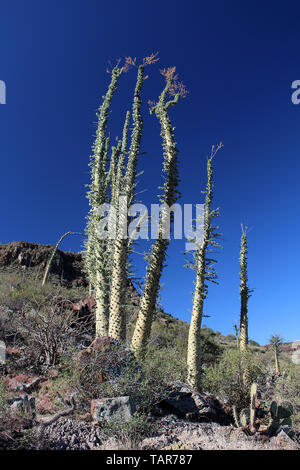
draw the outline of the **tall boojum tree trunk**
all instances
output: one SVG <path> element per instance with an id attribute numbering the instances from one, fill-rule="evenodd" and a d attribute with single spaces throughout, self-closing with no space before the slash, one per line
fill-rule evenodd
<path id="1" fill-rule="evenodd" d="M 202 244 L 198 247 L 196 243 L 196 251 L 194 256 L 195 262 L 196 278 L 192 312 L 188 339 L 187 362 L 187 381 L 192 388 L 200 390 L 201 366 L 201 328 L 203 313 L 204 302 L 207 292 L 206 280 L 214 280 L 217 276 L 213 267 L 211 266 L 215 261 L 207 257 L 207 252 L 211 250 L 210 246 L 220 246 L 214 239 L 220 235 L 215 232 L 216 228 L 212 227 L 212 219 L 219 215 L 218 210 L 212 210 L 211 207 L 213 196 L 213 173 L 212 160 L 216 152 L 222 147 L 222 143 L 215 149 L 213 146 L 211 155 L 207 162 L 207 178 L 206 195 L 204 207 L 203 236 Z"/>
<path id="2" fill-rule="evenodd" d="M 149 340 L 151 329 L 153 315 L 155 308 L 158 295 L 162 271 L 169 239 L 165 237 L 166 224 L 169 219 L 169 213 L 168 209 L 175 203 L 178 196 L 177 189 L 178 184 L 177 153 L 176 143 L 174 137 L 173 128 L 167 111 L 170 106 L 177 103 L 180 95 L 176 94 L 174 99 L 166 103 L 166 98 L 172 84 L 172 76 L 167 78 L 167 83 L 161 95 L 157 104 L 152 108 L 151 113 L 155 112 L 161 126 L 161 134 L 163 141 L 164 159 L 163 170 L 165 174 L 165 182 L 161 201 L 163 205 L 160 216 L 157 240 L 153 243 L 148 262 L 144 290 L 140 302 L 140 306 L 137 320 L 131 343 L 131 348 L 135 355 L 143 357 Z"/>
<path id="3" fill-rule="evenodd" d="M 241 359 L 242 379 L 245 391 L 249 389 L 249 371 L 247 366 L 247 362 L 246 353 L 248 346 L 248 300 L 250 296 L 251 291 L 248 286 L 248 262 L 247 257 L 248 253 L 247 240 L 247 236 L 246 229 L 242 226 L 241 246 L 240 253 L 240 299 L 241 303 L 240 314 L 240 351 L 242 355 Z"/>
<path id="4" fill-rule="evenodd" d="M 134 95 L 133 108 L 132 112 L 134 124 L 128 158 L 127 168 L 123 184 L 121 181 L 122 175 L 122 162 L 120 163 L 117 181 L 118 187 L 116 193 L 116 204 L 118 204 L 118 228 L 116 238 L 114 242 L 113 263 L 110 298 L 109 331 L 109 336 L 122 341 L 126 340 L 126 318 L 125 303 L 127 284 L 128 234 L 128 209 L 133 202 L 135 185 L 137 161 L 141 143 L 143 123 L 141 113 L 141 91 L 144 80 L 144 66 L 140 65 L 138 69 L 137 81 Z"/>
<path id="5" fill-rule="evenodd" d="M 240 297 L 241 301 L 240 320 L 240 351 L 246 351 L 248 343 L 248 309 L 249 289 L 247 284 L 248 280 L 247 267 L 247 252 L 248 254 L 247 245 L 247 235 L 243 231 L 241 239 L 240 264 Z"/>
<path id="6" fill-rule="evenodd" d="M 124 69 L 116 67 L 112 70 L 111 81 L 98 113 L 98 126 L 96 136 L 90 163 L 91 169 L 91 180 L 90 190 L 88 196 L 90 207 L 86 232 L 88 236 L 86 244 L 85 261 L 86 270 L 88 274 L 89 281 L 95 296 L 96 306 L 96 337 L 101 336 L 106 336 L 108 332 L 109 304 L 109 287 L 110 283 L 108 266 L 109 262 L 107 255 L 107 240 L 102 239 L 98 236 L 97 229 L 100 219 L 98 212 L 100 206 L 108 201 L 108 184 L 106 167 L 108 148 L 108 140 L 105 135 L 107 127 L 109 111 L 111 105 L 112 99 L 117 87 L 118 80 Z"/>

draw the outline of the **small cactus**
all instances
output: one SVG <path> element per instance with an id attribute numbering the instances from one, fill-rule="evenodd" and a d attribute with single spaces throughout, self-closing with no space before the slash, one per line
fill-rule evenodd
<path id="1" fill-rule="evenodd" d="M 248 408 L 242 409 L 238 418 L 235 407 L 233 407 L 233 411 L 235 423 L 237 427 L 245 428 L 249 427 L 251 432 L 255 432 L 257 429 L 256 417 L 257 403 L 257 384 L 253 383 L 251 387 L 250 396 L 250 407 Z"/>
<path id="2" fill-rule="evenodd" d="M 278 405 L 277 401 L 272 401 L 269 412 L 271 416 L 271 421 L 268 427 L 268 435 L 274 435 L 277 431 L 280 425 L 285 425 L 292 426 L 291 416 L 293 413 L 293 407 L 291 403 L 286 401 Z"/>
<path id="3" fill-rule="evenodd" d="M 257 398 L 257 385 L 258 384 L 254 383 L 251 385 L 250 398 L 250 428 L 251 432 L 255 432 L 256 428 L 256 422 L 255 424 L 256 418 Z"/>
<path id="4" fill-rule="evenodd" d="M 276 401 L 272 401 L 271 405 L 270 406 L 270 412 L 272 419 L 285 419 L 290 417 L 293 413 L 293 407 L 291 403 L 286 401 L 281 403 L 279 406 Z"/>
<path id="5" fill-rule="evenodd" d="M 250 413 L 249 409 L 243 409 L 240 414 L 240 422 L 242 427 L 247 427 L 250 421 Z"/>
<path id="6" fill-rule="evenodd" d="M 241 427 L 245 430 L 249 429 L 252 434 L 259 430 L 265 432 L 270 436 L 272 436 L 276 434 L 280 426 L 292 426 L 291 417 L 293 413 L 293 407 L 291 403 L 287 401 L 284 401 L 278 404 L 276 401 L 272 401 L 269 410 L 265 410 L 259 407 L 257 384 L 253 383 L 251 387 L 250 398 L 250 409 L 242 409 L 239 416 L 238 416 L 235 405 L 233 408 L 233 414 L 235 423 L 237 427 Z M 270 413 L 271 419 L 268 427 L 260 428 L 260 420 L 256 418 L 261 418 Z"/>

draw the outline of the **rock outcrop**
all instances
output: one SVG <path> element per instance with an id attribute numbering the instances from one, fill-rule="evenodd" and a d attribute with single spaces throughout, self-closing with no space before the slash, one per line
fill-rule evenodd
<path id="1" fill-rule="evenodd" d="M 51 245 L 43 245 L 22 241 L 18 241 L 5 244 L 0 244 L 0 269 L 11 266 L 13 267 L 25 269 L 36 268 L 45 269 L 47 263 L 55 247 Z M 65 281 L 66 285 L 73 286 L 87 286 L 87 281 L 83 269 L 83 262 L 81 253 L 64 252 L 60 250 L 57 250 L 52 263 L 50 273 L 57 276 L 61 279 Z"/>
<path id="2" fill-rule="evenodd" d="M 134 401 L 130 396 L 124 396 L 120 397 L 108 398 L 103 398 L 92 400 L 91 405 L 91 415 L 95 423 L 96 422 L 102 423 L 105 422 L 109 422 L 117 417 L 123 421 L 121 422 L 128 422 L 132 419 L 135 412 L 136 408 Z"/>

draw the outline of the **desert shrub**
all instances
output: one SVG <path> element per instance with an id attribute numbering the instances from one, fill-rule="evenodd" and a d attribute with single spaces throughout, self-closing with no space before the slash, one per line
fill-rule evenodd
<path id="1" fill-rule="evenodd" d="M 66 399 L 68 399 L 73 391 L 72 389 L 72 385 L 70 382 L 70 377 L 62 371 L 57 377 L 50 380 L 43 382 L 37 392 L 33 392 L 33 396 L 35 396 L 37 400 L 36 403 L 39 414 L 51 414 L 66 408 Z"/>
<path id="2" fill-rule="evenodd" d="M 202 389 L 216 395 L 230 404 L 235 406 L 239 409 L 249 406 L 249 390 L 245 390 L 243 383 L 243 374 L 246 367 L 248 371 L 249 383 L 255 382 L 262 383 L 264 378 L 265 369 L 258 355 L 249 351 L 245 353 L 241 353 L 236 348 L 225 352 L 217 364 L 205 368 L 202 377 Z M 243 367 L 240 365 L 243 361 Z"/>
<path id="3" fill-rule="evenodd" d="M 223 352 L 223 348 L 218 344 L 216 343 L 215 339 L 217 336 L 211 328 L 202 328 L 200 336 L 201 346 L 201 363 L 207 365 L 212 364 L 216 362 L 218 358 L 220 358 Z"/>
<path id="4" fill-rule="evenodd" d="M 35 364 L 37 368 L 42 364 L 48 366 L 52 366 L 57 364 L 65 350 L 75 345 L 89 329 L 90 325 L 90 318 L 83 319 L 78 317 L 77 313 L 70 309 L 68 300 L 58 295 L 52 293 L 41 303 L 36 303 L 35 309 L 29 304 L 25 304 L 22 309 L 18 311 L 13 320 L 16 331 L 24 344 L 27 346 L 26 355 L 31 364 Z"/>
<path id="5" fill-rule="evenodd" d="M 296 365 L 291 363 L 286 363 L 281 376 L 277 380 L 274 389 L 274 394 L 271 398 L 278 401 L 288 401 L 292 403 L 294 409 L 294 413 L 292 417 L 292 422 L 295 427 L 300 428 L 300 365 Z"/>
<path id="6" fill-rule="evenodd" d="M 129 396 L 133 397 L 139 412 L 145 412 L 149 410 L 158 402 L 167 396 L 173 390 L 171 381 L 183 376 L 185 365 L 183 361 L 177 359 L 178 363 L 176 364 L 176 354 L 169 351 L 169 357 L 164 350 L 162 354 L 157 353 L 152 356 L 146 358 L 142 363 L 138 363 L 130 351 L 117 345 L 111 346 L 102 353 L 90 354 L 86 361 L 64 357 L 64 363 L 60 368 L 60 375 L 64 377 L 77 393 L 76 399 L 80 406 L 89 409 L 90 400 L 100 398 L 110 398 L 118 396 Z"/>
<path id="7" fill-rule="evenodd" d="M 259 343 L 253 340 L 249 340 L 249 343 L 247 343 L 251 346 L 258 346 L 259 347 L 260 346 Z"/>
<path id="8" fill-rule="evenodd" d="M 76 289 L 66 289 L 65 287 L 48 284 L 42 287 L 40 281 L 32 275 L 18 272 L 1 272 L 0 277 L 0 324 L 1 338 L 10 343 L 26 343 L 30 348 L 29 354 L 35 363 L 40 360 L 53 365 L 57 360 L 57 356 L 63 342 L 70 337 L 71 330 L 74 337 L 75 328 L 71 328 L 77 321 L 74 313 L 68 308 L 71 302 L 76 300 L 80 292 Z M 77 333 L 84 331 L 81 327 Z"/>
<path id="9" fill-rule="evenodd" d="M 90 354 L 85 355 L 87 351 L 83 351 L 83 356 L 71 358 L 65 355 L 61 369 L 63 373 L 69 376 L 69 379 L 77 393 L 79 400 L 87 403 L 92 399 L 96 399 L 102 397 L 110 397 L 120 395 L 132 395 L 137 385 L 141 380 L 141 370 L 139 366 L 131 352 L 117 343 L 113 345 L 111 341 L 107 344 L 103 343 L 99 349 L 90 347 Z"/>
<path id="10" fill-rule="evenodd" d="M 150 347 L 152 346 L 158 349 L 164 348 L 167 349 L 176 349 L 178 353 L 183 355 L 186 354 L 186 347 L 188 335 L 188 324 L 180 320 L 176 320 L 169 315 L 160 312 L 155 315 L 151 330 L 151 335 L 149 343 Z M 130 324 L 128 340 L 130 341 L 131 337 L 134 327 L 134 323 Z"/>
<path id="11" fill-rule="evenodd" d="M 110 422 L 104 423 L 101 429 L 101 432 L 105 441 L 112 440 L 117 444 L 118 448 L 122 448 L 126 450 L 136 449 L 141 441 L 145 438 L 153 435 L 156 430 L 156 426 L 154 422 L 149 420 L 146 415 L 135 413 L 133 417 L 130 421 L 126 422 L 119 416 L 117 416 Z"/>
<path id="12" fill-rule="evenodd" d="M 25 306 L 34 308 L 41 307 L 46 305 L 50 296 L 60 296 L 69 301 L 74 301 L 84 298 L 86 295 L 86 289 L 79 287 L 69 288 L 51 283 L 47 283 L 42 287 L 40 278 L 33 272 L 21 272 L 17 271 L 9 272 L 4 271 L 0 273 L 0 305 L 4 305 L 14 311 L 22 310 Z"/>
<path id="13" fill-rule="evenodd" d="M 157 348 L 153 345 L 150 345 L 142 365 L 144 372 L 147 377 L 155 378 L 156 382 L 172 384 L 172 382 L 183 381 L 185 380 L 186 372 L 186 361 L 185 354 L 174 348 Z"/>
<path id="14" fill-rule="evenodd" d="M 227 334 L 229 335 L 225 336 L 225 340 L 229 342 L 236 342 L 236 336 L 235 336 L 232 334 Z"/>

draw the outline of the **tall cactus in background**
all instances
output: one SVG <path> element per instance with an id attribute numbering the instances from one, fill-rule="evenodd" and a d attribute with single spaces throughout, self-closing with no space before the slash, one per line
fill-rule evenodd
<path id="1" fill-rule="evenodd" d="M 98 125 L 95 142 L 93 148 L 93 153 L 90 158 L 91 174 L 91 183 L 88 195 L 90 210 L 87 220 L 87 226 L 86 231 L 88 238 L 87 237 L 85 256 L 85 265 L 90 284 L 94 292 L 96 303 L 96 336 L 103 336 L 108 334 L 109 282 L 107 256 L 107 243 L 105 239 L 100 239 L 97 234 L 97 226 L 100 220 L 98 213 L 99 206 L 104 203 L 108 202 L 108 182 L 106 167 L 107 162 L 108 142 L 106 135 L 109 111 L 113 96 L 116 90 L 119 78 L 124 69 L 117 66 L 113 68 L 111 75 L 111 81 L 98 113 Z"/>
<path id="2" fill-rule="evenodd" d="M 174 77 L 175 67 L 161 71 L 167 81 L 164 89 L 160 96 L 157 104 L 151 108 L 151 113 L 155 113 L 161 125 L 161 135 L 163 142 L 164 159 L 163 166 L 163 172 L 165 176 L 165 180 L 161 202 L 163 203 L 158 228 L 158 236 L 152 247 L 148 262 L 145 284 L 144 290 L 140 302 L 140 307 L 136 324 L 131 343 L 131 348 L 135 355 L 143 356 L 150 336 L 152 320 L 158 295 L 161 276 L 167 248 L 169 241 L 164 232 L 169 216 L 169 208 L 176 202 L 178 195 L 177 189 L 178 183 L 177 154 L 176 142 L 175 142 L 173 129 L 168 113 L 168 108 L 178 102 L 180 95 L 183 96 L 186 92 L 182 84 L 177 82 L 177 77 Z M 167 97 L 168 93 L 173 95 L 173 99 L 167 101 Z"/>
<path id="3" fill-rule="evenodd" d="M 241 247 L 240 252 L 240 298 L 241 302 L 240 313 L 240 352 L 246 351 L 248 343 L 248 300 L 251 295 L 251 290 L 248 286 L 248 265 L 247 256 L 248 252 L 247 241 L 247 232 L 242 225 Z"/>
<path id="4" fill-rule="evenodd" d="M 202 242 L 194 254 L 194 263 L 191 265 L 196 272 L 196 278 L 192 312 L 188 340 L 187 363 L 187 380 L 190 386 L 196 389 L 200 389 L 201 363 L 201 342 L 200 337 L 204 303 L 207 293 L 207 288 L 206 281 L 210 280 L 215 282 L 217 275 L 212 265 L 216 261 L 207 257 L 207 252 L 212 250 L 212 248 L 221 246 L 215 240 L 220 234 L 216 232 L 219 227 L 212 227 L 212 219 L 219 215 L 218 209 L 212 211 L 211 207 L 213 196 L 213 173 L 212 160 L 218 150 L 222 147 L 222 142 L 215 148 L 213 145 L 210 157 L 207 162 L 207 178 L 206 195 L 204 207 L 203 234 L 203 238 Z"/>
<path id="5" fill-rule="evenodd" d="M 245 391 L 249 386 L 249 370 L 247 364 L 247 359 L 245 353 L 247 351 L 248 343 L 248 299 L 250 298 L 252 290 L 248 286 L 248 262 L 247 257 L 248 253 L 247 240 L 247 228 L 244 229 L 243 225 L 241 225 L 242 229 L 241 243 L 240 254 L 240 298 L 241 302 L 240 313 L 240 342 L 241 362 L 242 378 L 243 384 Z"/>
<path id="6" fill-rule="evenodd" d="M 123 174 L 124 163 L 123 158 L 119 160 L 118 173 L 117 180 L 118 184 L 115 195 L 118 206 L 118 224 L 116 238 L 114 242 L 113 260 L 113 264 L 111 280 L 109 325 L 109 336 L 124 341 L 126 337 L 125 300 L 125 296 L 127 285 L 127 278 L 128 240 L 127 236 L 128 222 L 128 208 L 132 204 L 134 196 L 136 173 L 137 161 L 140 150 L 143 124 L 141 113 L 141 91 L 144 80 L 144 65 L 140 65 L 138 69 L 137 80 L 134 95 L 133 108 L 132 112 L 134 124 L 129 152 L 125 178 Z M 129 120 L 129 114 L 127 114 L 123 134 L 123 152 L 126 153 L 127 136 Z"/>
<path id="7" fill-rule="evenodd" d="M 276 375 L 279 376 L 280 374 L 280 369 L 279 358 L 280 348 L 283 341 L 283 339 L 279 334 L 275 334 L 271 336 L 269 340 L 271 346 L 274 352 L 275 366 Z"/>

